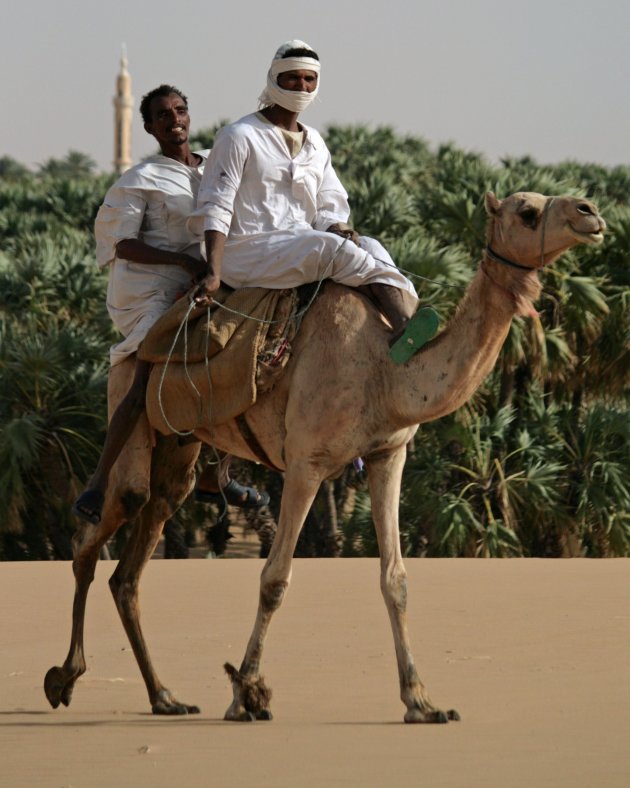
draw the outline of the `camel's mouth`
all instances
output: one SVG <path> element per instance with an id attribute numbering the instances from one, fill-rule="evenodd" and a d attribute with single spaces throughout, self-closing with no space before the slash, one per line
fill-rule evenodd
<path id="1" fill-rule="evenodd" d="M 569 229 L 576 239 L 584 243 L 595 245 L 601 244 L 604 239 L 604 235 L 601 229 L 590 231 L 579 231 L 574 226 L 569 223 Z"/>

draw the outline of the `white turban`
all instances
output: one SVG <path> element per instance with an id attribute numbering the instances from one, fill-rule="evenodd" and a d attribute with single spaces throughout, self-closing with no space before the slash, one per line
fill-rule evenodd
<path id="1" fill-rule="evenodd" d="M 291 40 L 281 45 L 275 54 L 267 75 L 267 85 L 259 97 L 259 107 L 263 108 L 271 105 L 277 105 L 294 112 L 300 112 L 307 108 L 317 95 L 319 88 L 320 63 L 316 54 L 309 45 L 300 40 Z M 284 90 L 277 85 L 277 76 L 284 72 L 303 69 L 313 71 L 318 75 L 317 85 L 312 92 Z M 307 50 L 313 55 L 302 54 L 298 56 L 284 57 L 285 53 L 295 49 L 302 50 Z"/>

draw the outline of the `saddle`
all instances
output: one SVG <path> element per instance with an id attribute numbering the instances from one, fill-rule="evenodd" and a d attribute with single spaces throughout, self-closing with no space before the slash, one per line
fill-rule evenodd
<path id="1" fill-rule="evenodd" d="M 138 358 L 154 364 L 147 390 L 147 413 L 153 426 L 164 434 L 211 427 L 228 421 L 243 413 L 256 402 L 258 396 L 272 388 L 282 374 L 291 355 L 293 341 L 298 329 L 300 304 L 309 293 L 296 289 L 270 290 L 263 288 L 248 288 L 236 290 L 223 286 L 213 297 L 214 301 L 210 308 L 192 306 L 189 296 L 181 298 L 151 328 L 138 350 Z"/>

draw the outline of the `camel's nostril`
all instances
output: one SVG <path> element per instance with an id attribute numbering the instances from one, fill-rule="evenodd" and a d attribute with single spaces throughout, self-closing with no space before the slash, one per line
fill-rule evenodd
<path id="1" fill-rule="evenodd" d="M 580 203 L 577 207 L 577 212 L 587 215 L 594 215 L 594 211 L 592 207 L 587 203 Z"/>

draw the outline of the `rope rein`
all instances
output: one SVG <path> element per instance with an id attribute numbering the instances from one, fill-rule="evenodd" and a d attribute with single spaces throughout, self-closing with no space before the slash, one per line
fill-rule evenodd
<path id="1" fill-rule="evenodd" d="M 163 366 L 158 386 L 158 402 L 161 415 L 169 429 L 175 434 L 179 436 L 191 436 L 194 430 L 183 432 L 178 431 L 169 421 L 163 406 L 162 395 L 162 389 L 167 370 L 170 362 L 178 339 L 183 329 L 187 329 L 188 319 L 195 306 L 194 302 L 191 302 L 184 317 L 180 323 L 168 353 L 166 361 Z M 187 332 L 186 330 L 185 343 L 185 353 L 187 350 Z M 193 383 L 194 390 L 199 393 Z"/>

